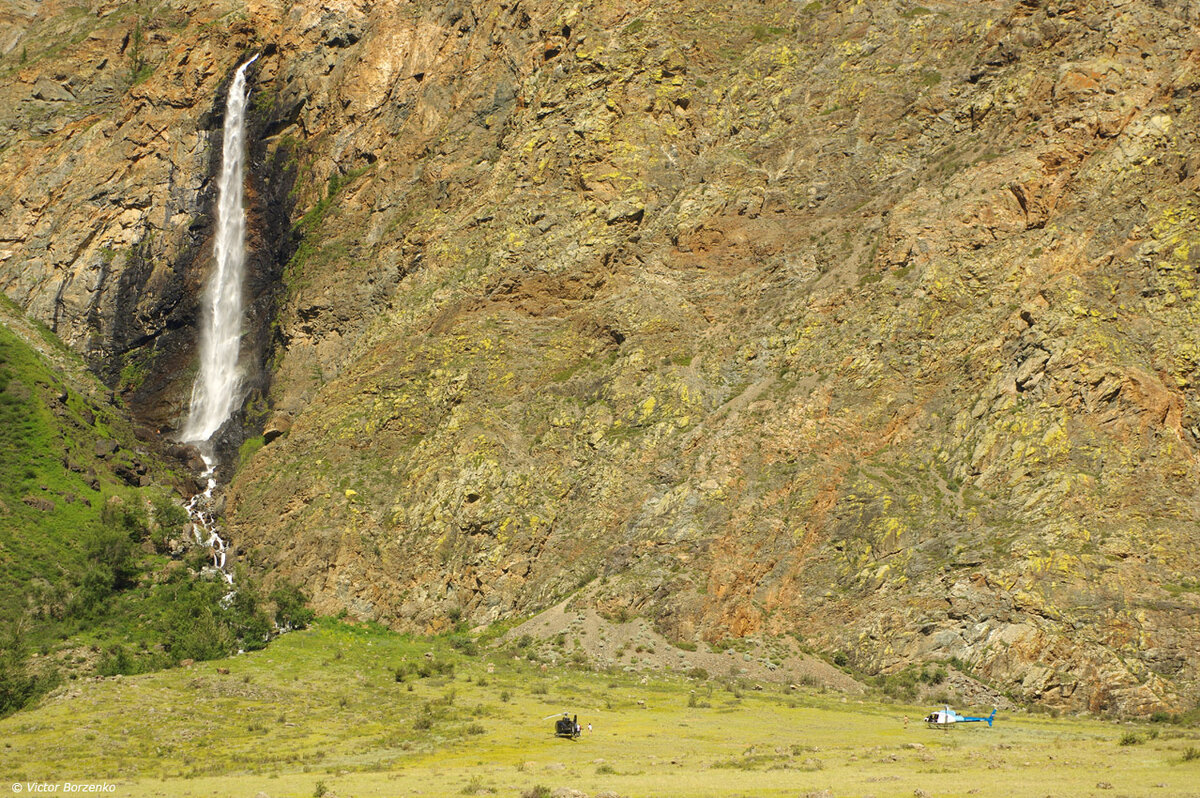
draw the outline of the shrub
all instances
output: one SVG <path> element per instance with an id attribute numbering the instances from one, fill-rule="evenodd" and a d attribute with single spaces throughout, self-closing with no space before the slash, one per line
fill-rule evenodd
<path id="1" fill-rule="evenodd" d="M 40 693 L 37 679 L 28 673 L 24 663 L 13 661 L 6 657 L 0 661 L 0 718 L 23 708 L 33 701 Z"/>
<path id="2" fill-rule="evenodd" d="M 260 608 L 260 599 L 251 581 L 240 585 L 227 606 L 223 606 L 227 588 L 223 582 L 187 581 L 164 585 L 160 598 L 164 608 L 158 622 L 159 632 L 173 660 L 189 658 L 199 660 L 219 658 L 234 652 L 238 646 L 261 649 L 271 624 Z"/>
<path id="3" fill-rule="evenodd" d="M 887 696 L 910 701 L 915 698 L 917 686 L 921 673 L 910 667 L 894 674 L 880 675 L 874 679 L 877 685 Z"/>
<path id="4" fill-rule="evenodd" d="M 79 585 L 93 600 L 102 600 L 114 592 L 125 589 L 135 584 L 138 571 L 134 556 L 134 540 L 129 529 L 121 525 L 104 523 L 83 536 L 83 550 L 88 562 Z"/>
<path id="5" fill-rule="evenodd" d="M 275 605 L 274 621 L 281 630 L 300 629 L 306 628 L 315 618 L 315 613 L 306 606 L 310 598 L 301 588 L 286 580 L 281 580 L 268 596 L 269 601 Z"/>
<path id="6" fill-rule="evenodd" d="M 153 544 L 157 552 L 161 554 L 168 552 L 170 539 L 179 534 L 183 525 L 188 522 L 188 516 L 186 510 L 177 504 L 168 496 L 164 494 L 158 494 L 152 500 L 154 526 L 148 532 L 148 538 Z"/>
<path id="7" fill-rule="evenodd" d="M 113 676 L 119 674 L 130 674 L 135 672 L 136 667 L 133 660 L 128 651 L 123 645 L 115 644 L 108 649 L 97 665 L 97 673 L 102 676 Z"/>
<path id="8" fill-rule="evenodd" d="M 972 675 L 973 669 L 970 664 L 960 659 L 956 656 L 952 656 L 947 660 L 945 664 L 955 669 L 961 673 L 967 675 Z"/>
<path id="9" fill-rule="evenodd" d="M 224 626 L 220 624 L 211 608 L 203 607 L 197 609 L 184 624 L 170 629 L 165 635 L 167 645 L 173 657 L 179 660 L 186 659 L 203 660 L 220 658 L 231 652 L 233 641 L 232 637 Z"/>
<path id="10" fill-rule="evenodd" d="M 465 795 L 474 795 L 482 792 L 489 791 L 483 781 L 482 777 L 477 774 L 475 774 L 462 789 L 461 793 Z"/>
<path id="11" fill-rule="evenodd" d="M 1119 745 L 1123 746 L 1127 746 L 1141 744 L 1143 741 L 1139 735 L 1132 731 L 1128 731 L 1119 739 Z"/>
<path id="12" fill-rule="evenodd" d="M 100 521 L 102 527 L 115 531 L 122 532 L 133 541 L 139 541 L 147 536 L 149 528 L 145 512 L 123 501 L 117 495 L 108 499 L 101 508 Z"/>
<path id="13" fill-rule="evenodd" d="M 264 648 L 269 640 L 272 629 L 271 620 L 261 607 L 260 595 L 256 585 L 243 576 L 231 600 L 226 608 L 226 625 L 242 650 L 258 650 Z"/>
<path id="14" fill-rule="evenodd" d="M 945 681 L 948 676 L 947 668 L 943 665 L 931 665 L 921 670 L 920 677 L 920 681 L 928 685 L 938 685 Z"/>
<path id="15" fill-rule="evenodd" d="M 0 718 L 27 706 L 40 696 L 56 686 L 59 680 L 57 673 L 30 673 L 25 660 L 25 647 L 18 626 L 14 623 L 0 630 Z"/>
<path id="16" fill-rule="evenodd" d="M 451 646 L 468 656 L 475 656 L 478 652 L 478 646 L 475 640 L 464 634 L 460 634 L 456 633 L 449 636 L 448 641 Z"/>

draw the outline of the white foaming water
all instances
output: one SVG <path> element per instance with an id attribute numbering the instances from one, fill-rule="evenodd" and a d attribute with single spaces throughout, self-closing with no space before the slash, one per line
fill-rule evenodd
<path id="1" fill-rule="evenodd" d="M 213 559 L 213 567 L 220 572 L 227 584 L 232 585 L 234 576 L 226 569 L 226 543 L 220 535 L 212 505 L 213 493 L 216 486 L 215 471 L 216 462 L 205 455 L 206 470 L 201 476 L 207 478 L 206 491 L 194 495 L 185 506 L 192 521 L 193 535 L 197 544 L 210 548 Z"/>
<path id="2" fill-rule="evenodd" d="M 223 139 L 223 161 L 218 186 L 217 230 L 214 247 L 215 269 L 207 284 L 200 347 L 200 371 L 193 386 L 188 418 L 182 434 L 182 441 L 199 444 L 204 450 L 212 437 L 228 419 L 240 399 L 240 373 L 238 367 L 241 336 L 242 298 L 245 258 L 245 222 L 243 180 L 245 153 L 245 112 L 248 99 L 245 70 L 257 59 L 257 55 L 237 70 L 228 94 Z"/>
<path id="3" fill-rule="evenodd" d="M 192 521 L 196 543 L 211 548 L 214 567 L 231 586 L 234 578 L 226 568 L 226 543 L 220 535 L 213 506 L 217 460 L 211 440 L 240 403 L 240 373 L 238 367 L 241 337 L 242 295 L 245 260 L 244 162 L 245 158 L 245 112 L 248 100 L 245 71 L 257 59 L 256 55 L 237 69 L 229 90 L 223 136 L 222 166 L 218 186 L 217 232 L 214 247 L 215 269 L 207 285 L 200 343 L 200 369 L 193 387 L 188 417 L 181 438 L 185 442 L 197 444 L 201 450 L 206 468 L 201 476 L 207 480 L 206 491 L 192 497 L 186 506 Z"/>

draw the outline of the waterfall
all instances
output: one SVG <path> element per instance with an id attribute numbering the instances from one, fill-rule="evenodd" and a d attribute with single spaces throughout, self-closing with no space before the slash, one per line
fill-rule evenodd
<path id="1" fill-rule="evenodd" d="M 246 69 L 257 59 L 257 55 L 236 71 L 227 99 L 223 139 L 222 167 L 218 185 L 217 229 L 214 247 L 214 269 L 206 288 L 200 345 L 200 369 L 192 389 L 189 415 L 182 434 L 182 441 L 198 444 L 205 452 L 206 462 L 212 456 L 209 441 L 235 410 L 240 400 L 240 373 L 238 367 L 241 337 L 242 307 L 242 289 L 245 261 L 245 222 L 243 180 L 245 153 L 245 111 L 247 106 Z"/>
<path id="2" fill-rule="evenodd" d="M 212 506 L 217 461 L 212 439 L 240 404 L 241 378 L 238 367 L 242 318 L 242 287 L 245 263 L 245 214 L 244 205 L 245 113 L 248 101 L 246 70 L 257 59 L 256 55 L 236 70 L 227 98 L 223 137 L 222 163 L 218 186 L 217 231 L 214 246 L 214 270 L 206 286 L 200 341 L 200 370 L 193 385 L 188 417 L 181 436 L 182 441 L 195 444 L 200 448 L 206 468 L 202 476 L 208 480 L 206 490 L 192 498 L 187 505 L 197 543 L 211 549 L 214 569 L 220 572 L 227 583 L 232 584 L 232 575 L 226 568 L 226 543 L 221 537 Z"/>

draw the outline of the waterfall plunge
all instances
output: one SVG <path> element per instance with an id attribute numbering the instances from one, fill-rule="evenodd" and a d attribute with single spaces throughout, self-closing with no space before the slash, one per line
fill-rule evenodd
<path id="1" fill-rule="evenodd" d="M 199 445 L 206 467 L 207 486 L 205 491 L 192 497 L 187 506 L 197 544 L 211 548 L 214 567 L 231 586 L 234 579 L 226 567 L 226 544 L 219 532 L 212 506 L 217 461 L 212 439 L 241 402 L 238 363 L 241 339 L 242 295 L 245 260 L 245 219 L 243 183 L 245 152 L 245 113 L 248 100 L 245 71 L 257 59 L 257 55 L 237 69 L 229 90 L 223 136 L 222 166 L 218 186 L 217 232 L 214 247 L 215 269 L 207 284 L 200 344 L 200 369 L 193 387 L 188 418 L 180 439 Z"/>
<path id="2" fill-rule="evenodd" d="M 192 390 L 189 414 L 182 436 L 182 441 L 199 444 L 211 471 L 214 464 L 210 441 L 236 408 L 240 399 L 240 373 L 238 367 L 241 336 L 242 294 L 245 260 L 245 214 L 243 204 L 243 178 L 245 154 L 245 113 L 248 100 L 245 71 L 257 59 L 257 55 L 237 70 L 229 90 L 224 124 L 222 166 L 218 186 L 217 232 L 214 247 L 215 270 L 209 280 L 206 290 L 202 332 L 200 339 L 200 369 Z"/>

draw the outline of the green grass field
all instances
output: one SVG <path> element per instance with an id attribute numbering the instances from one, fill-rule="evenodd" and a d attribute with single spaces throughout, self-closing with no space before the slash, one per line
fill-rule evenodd
<path id="1" fill-rule="evenodd" d="M 325 620 L 312 629 L 285 635 L 260 652 L 139 676 L 69 682 L 35 707 L 0 720 L 0 791 L 13 782 L 111 781 L 120 796 L 365 796 L 538 795 L 566 786 L 593 796 L 607 790 L 623 796 L 914 796 L 963 796 L 1200 795 L 1200 730 L 1162 724 L 1131 725 L 1003 712 L 993 729 L 977 724 L 947 732 L 926 730 L 919 722 L 924 707 L 881 704 L 825 693 L 624 673 L 616 675 L 562 667 L 548 669 L 486 646 L 468 657 L 446 639 L 414 639 L 380 630 Z M 549 715 L 566 709 L 594 727 L 577 741 L 554 739 Z"/>

